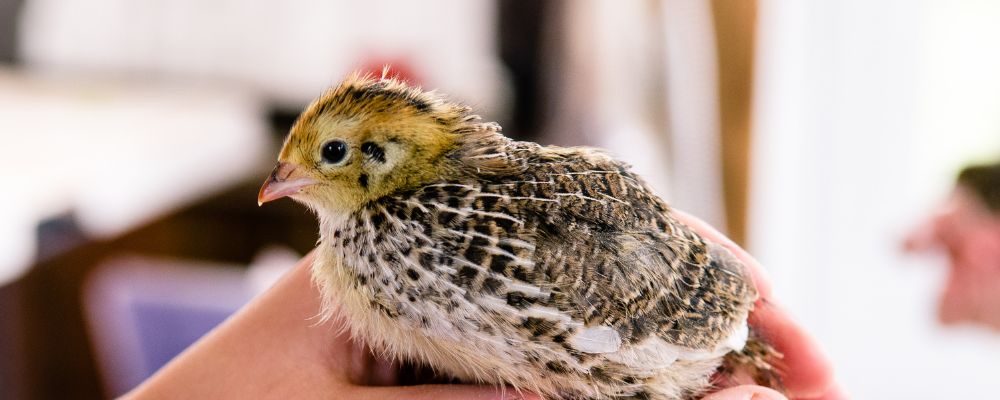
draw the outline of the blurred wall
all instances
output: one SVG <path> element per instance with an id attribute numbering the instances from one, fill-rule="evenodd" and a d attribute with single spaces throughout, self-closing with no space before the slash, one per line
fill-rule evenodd
<path id="1" fill-rule="evenodd" d="M 259 91 L 266 99 L 297 109 L 355 69 L 390 63 L 412 71 L 419 82 L 441 89 L 461 99 L 474 101 L 492 113 L 501 112 L 504 93 L 501 70 L 495 56 L 495 6 L 493 1 L 434 0 L 415 2 L 384 0 L 297 0 L 248 3 L 228 0 L 188 0 L 164 1 L 96 0 L 80 2 L 53 0 L 28 0 L 20 22 L 21 53 L 26 64 L 32 68 L 51 71 L 120 74 L 146 78 L 198 78 L 234 82 Z"/>
<path id="2" fill-rule="evenodd" d="M 771 272 L 779 298 L 826 347 L 847 390 L 860 399 L 895 398 L 918 399 L 985 398 L 995 391 L 997 359 L 1000 354 L 1000 336 L 975 329 L 940 328 L 935 321 L 935 299 L 945 263 L 907 258 L 900 253 L 903 235 L 926 216 L 950 188 L 961 165 L 979 158 L 1000 156 L 1000 47 L 1000 2 L 905 1 L 794 2 L 771 0 L 761 2 L 749 248 Z"/>

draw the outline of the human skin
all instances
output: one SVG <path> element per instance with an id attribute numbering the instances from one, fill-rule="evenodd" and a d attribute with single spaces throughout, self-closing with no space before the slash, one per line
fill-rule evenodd
<path id="1" fill-rule="evenodd" d="M 127 395 L 126 399 L 193 398 L 234 399 L 318 399 L 322 398 L 443 400 L 474 399 L 539 399 L 535 395 L 504 388 L 485 386 L 450 384 L 432 384 L 397 386 L 399 372 L 395 366 L 374 357 L 370 351 L 356 344 L 342 328 L 343 321 L 335 319 L 322 323 L 316 322 L 321 306 L 319 290 L 311 283 L 309 271 L 313 256 L 309 254 L 272 287 L 196 343 Z M 839 399 L 844 397 L 834 381 L 831 365 L 814 340 L 791 319 L 773 300 L 770 284 L 758 263 L 744 251 L 702 221 L 683 213 L 675 212 L 676 216 L 707 238 L 727 247 L 750 268 L 761 297 L 750 317 L 750 324 L 785 355 L 779 365 L 787 396 L 792 399 Z M 768 388 L 732 382 L 731 386 L 706 396 L 705 400 L 786 399 L 782 395 Z"/>
<path id="2" fill-rule="evenodd" d="M 910 234 L 906 242 L 906 248 L 913 252 L 943 251 L 948 260 L 948 268 L 938 305 L 938 320 L 945 325 L 965 323 L 977 324 L 1000 330 L 1000 216 L 989 210 L 977 196 L 959 185 L 934 215 Z"/>

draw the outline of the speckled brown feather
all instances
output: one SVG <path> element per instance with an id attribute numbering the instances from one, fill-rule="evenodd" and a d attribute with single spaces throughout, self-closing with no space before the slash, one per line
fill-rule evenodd
<path id="1" fill-rule="evenodd" d="M 392 356 L 424 362 L 441 371 L 467 380 L 510 385 L 550 395 L 593 398 L 640 397 L 671 400 L 706 389 L 710 372 L 721 364 L 723 347 L 743 326 L 757 294 L 743 266 L 722 247 L 708 242 L 671 216 L 669 208 L 624 164 L 593 149 L 548 147 L 506 139 L 495 124 L 481 123 L 469 110 L 395 81 L 353 78 L 313 104 L 296 125 L 300 131 L 312 126 L 335 126 L 343 120 L 363 120 L 367 135 L 357 177 L 364 176 L 357 206 L 349 212 L 333 213 L 317 200 L 304 201 L 319 212 L 322 223 L 320 257 L 313 271 L 325 294 L 341 305 L 355 335 Z M 380 140 L 395 140 L 425 151 L 420 165 L 395 168 L 383 174 L 370 173 L 388 162 Z M 293 132 L 282 153 L 300 151 L 316 139 Z M 435 124 L 443 136 L 411 139 L 396 129 L 427 129 Z M 760 357 L 730 358 L 739 364 L 763 362 Z"/>

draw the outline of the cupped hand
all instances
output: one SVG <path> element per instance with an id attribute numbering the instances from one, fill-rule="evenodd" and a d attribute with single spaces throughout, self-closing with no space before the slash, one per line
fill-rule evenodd
<path id="1" fill-rule="evenodd" d="M 425 384 L 402 386 L 401 371 L 396 365 L 373 356 L 371 352 L 352 341 L 336 318 L 321 323 L 316 319 L 320 312 L 320 293 L 309 277 L 313 257 L 310 253 L 281 280 L 183 353 L 129 394 L 126 398 L 301 399 L 321 398 L 447 400 L 540 399 L 535 395 L 501 387 L 449 384 Z M 779 365 L 787 395 L 793 399 L 838 399 L 843 397 L 834 382 L 831 365 L 813 339 L 806 333 L 774 302 L 770 285 L 758 263 L 744 251 L 705 223 L 684 213 L 675 212 L 678 218 L 708 239 L 724 245 L 750 268 L 761 297 L 751 315 L 750 324 L 784 355 Z M 744 385 L 725 388 L 706 396 L 706 400 L 785 399 L 780 393 L 759 386 Z"/>

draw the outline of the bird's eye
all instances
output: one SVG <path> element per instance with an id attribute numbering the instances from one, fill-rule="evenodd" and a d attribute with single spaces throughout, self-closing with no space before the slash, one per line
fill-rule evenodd
<path id="1" fill-rule="evenodd" d="M 331 164 L 335 164 L 341 162 L 347 154 L 348 147 L 345 142 L 338 140 L 334 140 L 324 144 L 322 148 L 322 157 L 325 162 Z"/>

